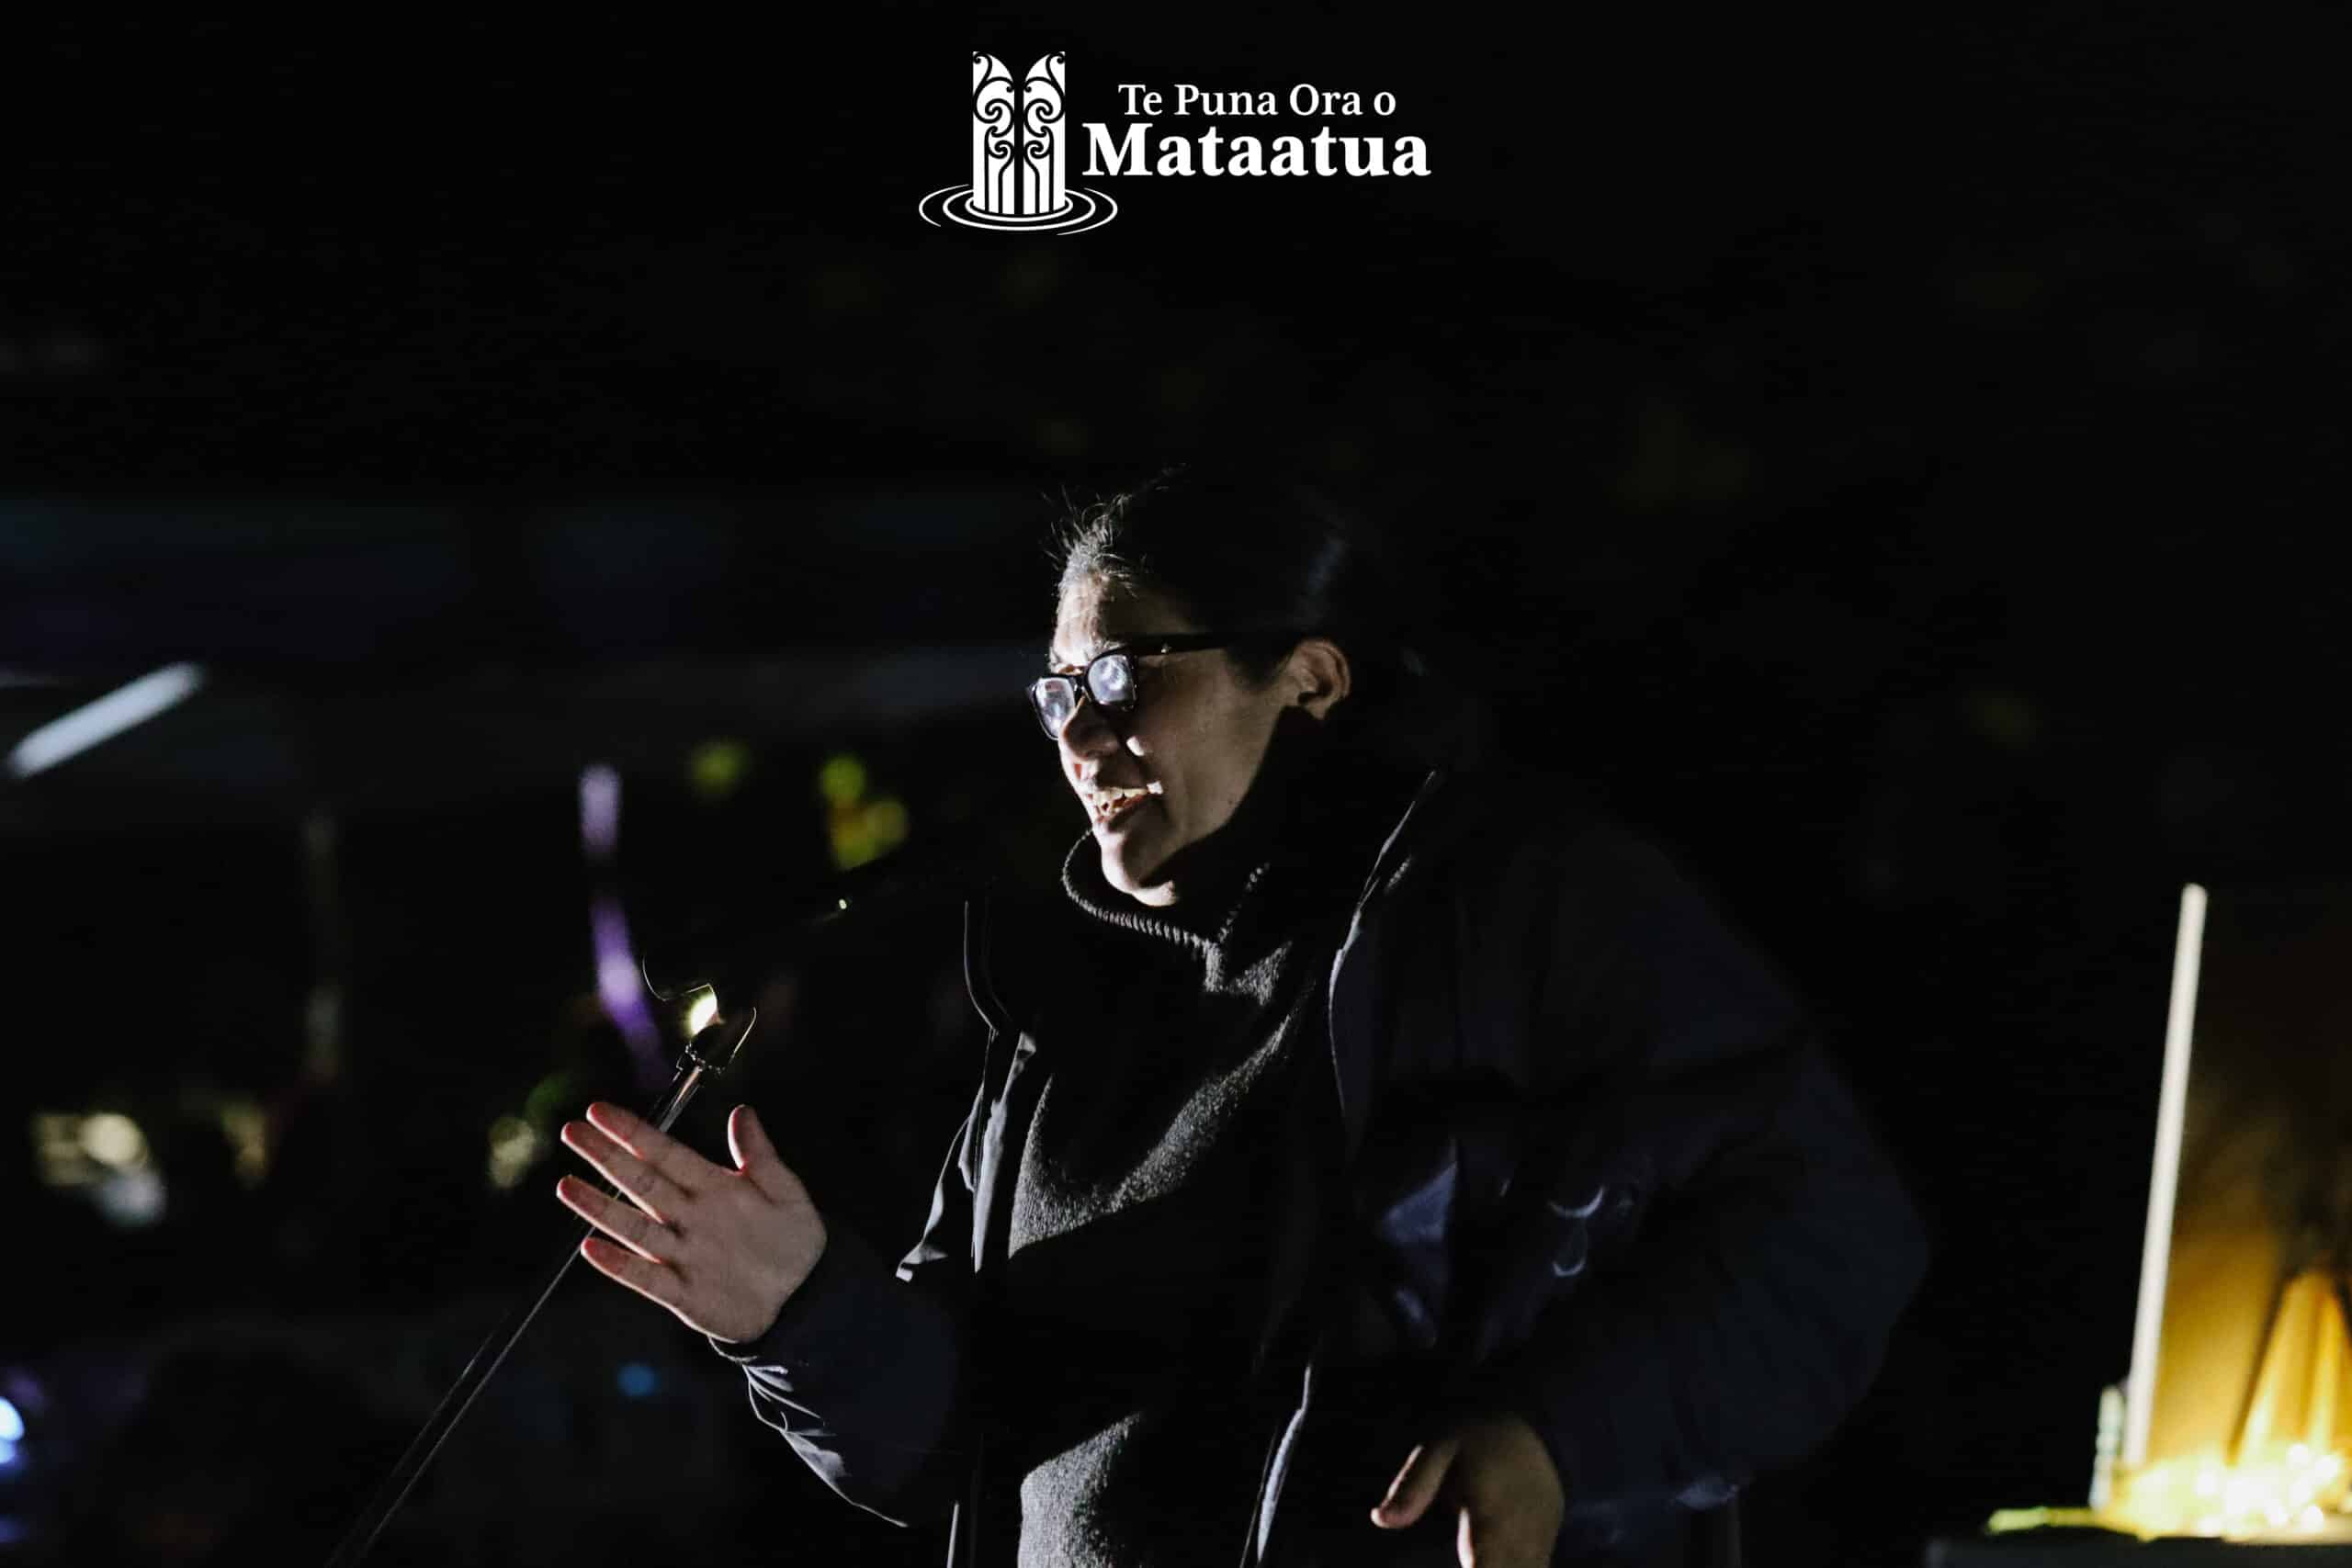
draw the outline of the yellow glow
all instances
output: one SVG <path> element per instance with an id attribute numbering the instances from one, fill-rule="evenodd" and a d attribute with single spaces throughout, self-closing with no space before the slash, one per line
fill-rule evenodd
<path id="1" fill-rule="evenodd" d="M 118 1169 L 131 1169 L 145 1164 L 148 1154 L 147 1141 L 135 1121 L 116 1112 L 98 1112 L 84 1119 L 79 1133 L 79 1143 L 85 1153 L 98 1163 Z"/>
<path id="2" fill-rule="evenodd" d="M 820 768 L 818 781 L 820 793 L 828 803 L 837 807 L 845 807 L 855 804 L 864 795 L 867 775 L 864 764 L 854 756 L 842 754 L 828 759 Z"/>
<path id="3" fill-rule="evenodd" d="M 695 792 L 703 798 L 717 800 L 735 791 L 751 765 L 751 750 L 739 740 L 711 740 L 695 748 L 688 757 L 689 780 Z"/>
<path id="4" fill-rule="evenodd" d="M 2309 1468 L 2315 1455 L 2352 1451 L 2352 1422 L 2339 1419 L 2352 1411 L 2352 1325 L 2347 1325 L 2338 1292 L 2338 1280 L 2325 1269 L 2306 1269 L 2289 1280 L 2274 1313 L 2239 1438 L 2237 1459 L 2282 1450 L 2289 1464 Z"/>
<path id="5" fill-rule="evenodd" d="M 2098 1522 L 2143 1536 L 2188 1535 L 2238 1539 L 2285 1532 L 2308 1534 L 2324 1529 L 2327 1513 L 2340 1509 L 2346 1499 L 2346 1456 L 2339 1452 L 2317 1452 L 2301 1444 L 2273 1444 L 2231 1464 L 2215 1450 L 2151 1464 L 2123 1479 L 2116 1506 L 2100 1514 Z"/>
<path id="6" fill-rule="evenodd" d="M 103 1173 L 82 1146 L 80 1134 L 83 1119 L 78 1114 L 51 1111 L 34 1113 L 30 1120 L 30 1133 L 41 1182 L 51 1188 L 79 1187 L 96 1181 Z"/>
<path id="7" fill-rule="evenodd" d="M 29 1122 L 40 1180 L 52 1189 L 80 1190 L 111 1223 L 130 1227 L 149 1224 L 162 1217 L 165 1189 L 143 1133 L 130 1118 L 118 1112 L 79 1113 L 46 1111 L 34 1113 Z"/>
<path id="8" fill-rule="evenodd" d="M 526 1120 L 510 1115 L 498 1118 L 489 1130 L 488 1176 L 492 1185 L 503 1190 L 514 1188 L 538 1156 L 542 1145 L 539 1135 Z"/>
<path id="9" fill-rule="evenodd" d="M 718 1005 L 715 991 L 704 987 L 695 992 L 687 1010 L 685 1031 L 689 1039 L 697 1035 L 718 1017 Z"/>
<path id="10" fill-rule="evenodd" d="M 903 802 L 887 797 L 861 805 L 831 809 L 828 827 L 836 868 L 847 870 L 881 858 L 906 840 L 909 816 Z"/>
<path id="11" fill-rule="evenodd" d="M 565 1118 L 568 1109 L 583 1095 L 572 1072 L 560 1069 L 541 1078 L 526 1097 L 523 1114 L 525 1119 L 544 1135 Z M 589 1004 L 592 1008 L 595 1005 L 591 998 Z"/>
<path id="12" fill-rule="evenodd" d="M 863 812 L 835 812 L 829 826 L 831 849 L 836 868 L 845 870 L 863 864 L 876 858 L 871 835 L 866 829 Z"/>
<path id="13" fill-rule="evenodd" d="M 266 1177 L 267 1165 L 266 1118 L 259 1104 L 250 1100 L 238 1099 L 220 1101 L 218 1113 L 223 1135 L 232 1148 L 235 1172 L 242 1185 L 250 1188 L 258 1186 Z"/>
<path id="14" fill-rule="evenodd" d="M 2057 1527 L 2076 1528 L 2119 1528 L 2099 1510 L 2086 1508 L 2038 1506 L 1996 1510 L 1984 1526 L 1985 1533 L 1996 1534 Z"/>
<path id="15" fill-rule="evenodd" d="M 1995 1516 L 1987 1529 L 2002 1530 L 2080 1523 L 2129 1532 L 2142 1537 L 2192 1536 L 2234 1540 L 2278 1540 L 2330 1534 L 2331 1515 L 2352 1511 L 2352 1425 L 2343 1418 L 2352 1407 L 2352 1343 L 2333 1275 L 2311 1269 L 2289 1280 L 2275 1310 L 2233 1451 L 2218 1441 L 2114 1475 L 2110 1503 L 2091 1508 L 2007 1510 Z"/>
<path id="16" fill-rule="evenodd" d="M 56 1112 L 34 1112 L 30 1122 L 31 1135 L 37 1148 L 47 1156 L 61 1156 L 70 1151 L 76 1158 L 81 1155 L 79 1137 L 80 1117 L 69 1113 Z"/>

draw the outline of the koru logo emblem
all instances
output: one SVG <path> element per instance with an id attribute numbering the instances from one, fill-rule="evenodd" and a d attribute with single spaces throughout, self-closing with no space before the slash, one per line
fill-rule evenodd
<path id="1" fill-rule="evenodd" d="M 1058 51 L 1041 56 L 1019 80 L 995 57 L 976 51 L 972 56 L 970 184 L 934 190 L 919 203 L 918 213 L 935 227 L 944 220 L 974 228 L 1012 231 L 1073 233 L 1102 226 L 1118 214 L 1117 203 L 1104 192 L 1067 185 L 1066 53 Z"/>

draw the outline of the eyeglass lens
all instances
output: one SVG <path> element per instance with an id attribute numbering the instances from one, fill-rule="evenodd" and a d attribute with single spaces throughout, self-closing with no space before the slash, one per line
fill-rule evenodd
<path id="1" fill-rule="evenodd" d="M 1130 701 L 1134 694 L 1133 669 L 1127 655 L 1114 653 L 1098 658 L 1090 665 L 1087 672 L 1090 691 L 1095 701 L 1106 706 L 1119 706 Z"/>
<path id="2" fill-rule="evenodd" d="M 1090 664 L 1085 673 L 1088 693 L 1098 705 L 1116 708 L 1130 705 L 1135 695 L 1134 671 L 1128 656 L 1120 652 L 1101 656 Z M 1042 722 L 1049 734 L 1058 737 L 1078 706 L 1078 682 L 1072 677 L 1056 676 L 1040 679 L 1033 687 L 1033 700 Z"/>

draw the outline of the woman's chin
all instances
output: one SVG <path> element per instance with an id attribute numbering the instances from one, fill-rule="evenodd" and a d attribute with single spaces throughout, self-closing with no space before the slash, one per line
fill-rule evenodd
<path id="1" fill-rule="evenodd" d="M 1111 887 L 1146 904 L 1168 903 L 1170 890 L 1154 881 L 1165 862 L 1164 856 L 1127 836 L 1099 841 L 1102 877 Z"/>

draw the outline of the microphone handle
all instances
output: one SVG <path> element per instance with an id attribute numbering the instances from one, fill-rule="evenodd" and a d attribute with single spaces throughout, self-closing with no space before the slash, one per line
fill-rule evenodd
<path id="1" fill-rule="evenodd" d="M 330 1558 L 326 1568 L 354 1568 L 368 1555 L 422 1475 L 514 1347 L 544 1307 L 581 1253 L 581 1245 L 595 1229 L 584 1224 L 548 1270 L 538 1290 L 483 1343 L 409 1446 Z M 666 1134 L 706 1077 L 721 1072 L 757 1021 L 755 1012 L 748 1018 L 726 1053 L 714 1058 L 700 1054 L 690 1042 L 669 1088 L 646 1114 L 646 1119 Z M 606 1196 L 618 1196 L 609 1184 L 605 1185 Z"/>

